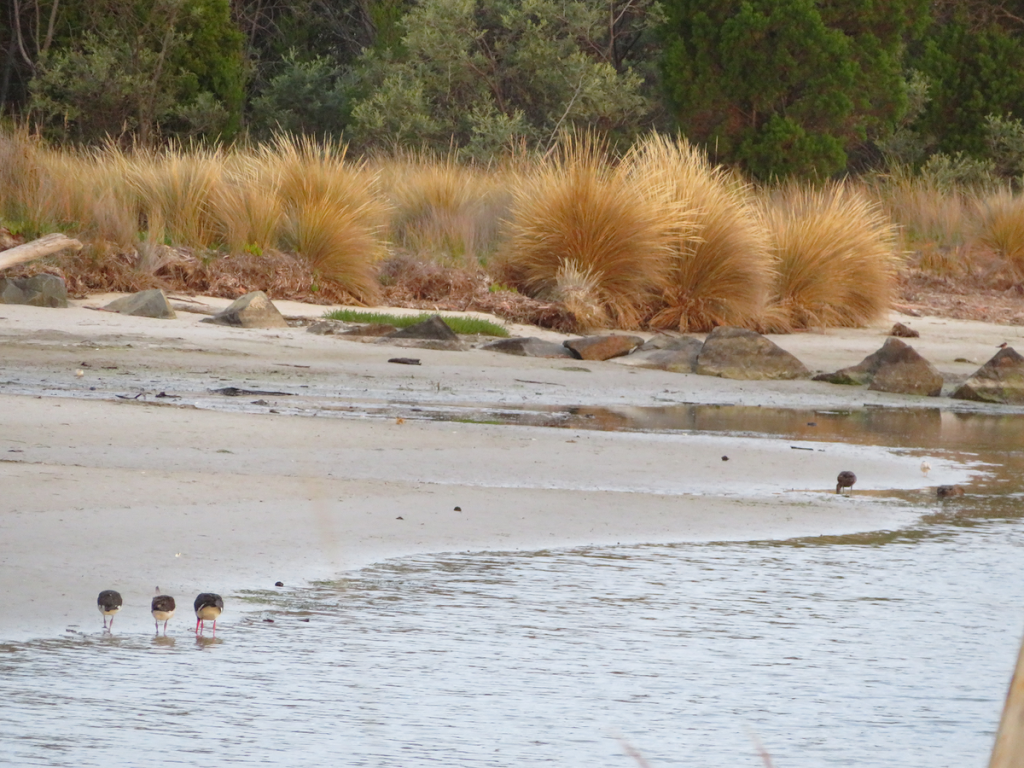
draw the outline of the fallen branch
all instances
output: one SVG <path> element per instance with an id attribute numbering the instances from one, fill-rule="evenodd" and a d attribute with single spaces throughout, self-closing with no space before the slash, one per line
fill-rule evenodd
<path id="1" fill-rule="evenodd" d="M 4 269 L 67 249 L 80 250 L 82 246 L 82 242 L 59 233 L 53 233 L 27 243 L 0 252 L 0 270 Z"/>

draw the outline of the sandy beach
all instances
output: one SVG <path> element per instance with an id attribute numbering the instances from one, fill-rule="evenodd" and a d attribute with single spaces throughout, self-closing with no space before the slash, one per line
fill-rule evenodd
<path id="1" fill-rule="evenodd" d="M 395 417 L 418 408 L 475 405 L 501 409 L 582 406 L 627 416 L 650 407 L 688 403 L 796 408 L 931 407 L 1013 411 L 940 399 L 895 396 L 813 382 L 743 382 L 639 369 L 623 363 L 520 358 L 477 350 L 458 352 L 402 349 L 310 334 L 303 328 L 246 330 L 199 323 L 204 315 L 179 312 L 177 320 L 152 320 L 94 311 L 112 297 L 98 295 L 62 310 L 0 305 L 0 640 L 44 636 L 99 626 L 94 596 L 103 588 L 117 588 L 126 602 L 116 621 L 126 631 L 153 628 L 147 607 L 155 586 L 179 597 L 179 620 L 189 622 L 193 595 L 217 590 L 229 600 L 228 625 L 239 593 L 332 578 L 371 562 L 421 552 L 535 549 L 617 543 L 775 539 L 897 528 L 917 519 L 921 508 L 889 502 L 886 494 L 970 481 L 977 469 L 939 457 L 927 478 L 919 470 L 920 457 L 867 445 L 686 433 L 609 432 Z M 898 317 L 922 333 L 912 343 L 953 385 L 990 358 L 1001 341 L 1024 348 L 1024 328 L 961 321 Z M 895 315 L 875 328 L 771 337 L 816 372 L 853 364 L 880 347 Z M 835 496 L 835 475 L 851 467 L 862 477 L 852 497 Z M 277 306 L 288 316 L 320 316 L 326 309 L 283 302 Z M 209 392 L 228 385 L 271 394 L 228 399 Z M 415 354 L 422 366 L 389 365 L 390 357 Z M 512 327 L 512 334 L 564 338 L 544 331 Z M 228 303 L 202 299 L 212 309 Z"/>

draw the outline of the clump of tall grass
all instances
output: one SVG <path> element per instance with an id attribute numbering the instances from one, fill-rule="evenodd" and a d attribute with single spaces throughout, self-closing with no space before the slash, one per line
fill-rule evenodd
<path id="1" fill-rule="evenodd" d="M 683 331 L 707 331 L 719 325 L 750 326 L 762 315 L 772 277 L 772 262 L 767 233 L 756 212 L 749 187 L 721 167 L 713 167 L 704 153 L 682 140 L 675 141 L 653 134 L 636 147 L 628 158 L 637 176 L 659 179 L 667 186 L 681 216 L 675 228 L 672 259 L 661 296 L 662 306 L 650 320 L 651 327 Z"/>
<path id="2" fill-rule="evenodd" d="M 391 201 L 392 211 L 389 224 L 389 238 L 400 251 L 448 266 L 472 267 L 487 260 L 497 247 L 501 220 L 507 212 L 509 197 L 499 172 L 460 163 L 450 156 L 443 159 L 422 155 L 400 155 L 380 163 L 382 188 Z"/>
<path id="3" fill-rule="evenodd" d="M 136 150 L 130 157 L 119 156 L 112 148 L 109 153 L 110 159 L 126 168 L 129 181 L 135 192 L 149 241 L 159 244 L 163 243 L 202 249 L 215 247 L 217 239 L 217 227 L 212 215 L 211 201 L 222 181 L 224 174 L 224 156 L 221 150 L 196 147 L 173 146 L 163 151 Z"/>
<path id="4" fill-rule="evenodd" d="M 991 249 L 1006 260 L 1018 279 L 1024 278 L 1024 198 L 1014 194 L 1008 189 L 983 196 L 975 202 L 976 214 L 974 225 L 974 234 L 980 244 Z"/>
<path id="5" fill-rule="evenodd" d="M 788 186 L 767 197 L 764 206 L 764 215 L 773 243 L 776 277 L 763 325 L 767 331 L 784 332 L 813 327 L 843 326 L 852 327 L 863 326 L 879 318 L 890 306 L 895 293 L 897 269 L 899 262 L 892 225 L 880 206 L 849 186 L 835 184 L 817 188 Z"/>
<path id="6" fill-rule="evenodd" d="M 375 177 L 364 164 L 347 161 L 345 146 L 331 143 L 320 144 L 305 138 L 280 137 L 271 145 L 260 148 L 260 160 L 267 173 L 278 180 L 278 194 L 283 218 L 282 239 L 284 247 L 299 253 L 310 260 L 319 276 L 343 285 L 358 301 L 372 302 L 380 293 L 374 265 L 386 254 L 381 234 L 386 219 L 387 205 L 374 194 Z"/>
<path id="7" fill-rule="evenodd" d="M 600 144 L 587 137 L 566 138 L 558 151 L 515 179 L 509 229 L 508 257 L 511 273 L 519 275 L 524 289 L 532 295 L 563 302 L 583 329 L 611 324 L 624 329 L 637 328 L 655 304 L 673 257 L 673 236 L 679 225 L 680 215 L 660 180 L 633 174 L 628 164 L 612 164 Z"/>

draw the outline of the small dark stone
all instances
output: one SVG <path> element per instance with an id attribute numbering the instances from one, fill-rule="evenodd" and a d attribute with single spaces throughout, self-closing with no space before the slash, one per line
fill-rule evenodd
<path id="1" fill-rule="evenodd" d="M 809 422 L 808 421 L 807 426 L 814 427 L 816 427 L 818 423 L 814 422 Z"/>
<path id="2" fill-rule="evenodd" d="M 421 365 L 420 359 L 398 357 L 396 358 L 390 358 L 387 362 L 391 363 L 407 365 Z"/>
<path id="3" fill-rule="evenodd" d="M 401 516 L 399 516 L 395 518 L 397 519 L 395 520 L 403 520 L 405 519 Z"/>
<path id="4" fill-rule="evenodd" d="M 280 581 L 276 581 L 278 582 L 275 582 L 275 587 L 283 587 L 284 585 L 284 583 Z"/>
<path id="5" fill-rule="evenodd" d="M 889 336 L 905 338 L 916 338 L 920 337 L 920 333 L 916 330 L 910 328 L 902 323 L 897 322 L 890 331 Z"/>
<path id="6" fill-rule="evenodd" d="M 454 509 L 454 511 L 461 512 L 462 510 L 460 506 L 455 506 Z"/>
<path id="7" fill-rule="evenodd" d="M 269 618 L 264 618 L 262 621 L 265 623 L 274 623 L 274 620 Z"/>
<path id="8" fill-rule="evenodd" d="M 729 461 L 729 457 L 724 455 L 721 458 L 722 461 Z"/>
<path id="9" fill-rule="evenodd" d="M 439 315 L 435 315 L 424 321 L 401 329 L 388 334 L 388 338 L 401 339 L 420 339 L 458 342 L 458 337 Z"/>

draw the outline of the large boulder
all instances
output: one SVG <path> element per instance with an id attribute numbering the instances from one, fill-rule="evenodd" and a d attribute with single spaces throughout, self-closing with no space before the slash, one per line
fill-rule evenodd
<path id="1" fill-rule="evenodd" d="M 174 319 L 176 314 L 161 289 L 150 289 L 116 299 L 105 306 L 106 309 L 128 315 L 161 319 Z"/>
<path id="2" fill-rule="evenodd" d="M 534 337 L 513 337 L 498 340 L 481 345 L 478 349 L 518 356 L 545 358 L 574 358 L 570 350 L 563 345 L 547 341 Z"/>
<path id="3" fill-rule="evenodd" d="M 40 274 L 27 278 L 0 278 L 0 304 L 17 304 L 41 307 L 64 308 L 68 306 L 66 284 L 62 278 L 47 274 Z"/>
<path id="4" fill-rule="evenodd" d="M 674 339 L 660 347 L 642 348 L 623 360 L 626 364 L 642 368 L 660 370 L 681 373 L 695 373 L 697 369 L 697 361 L 703 347 L 703 341 L 689 336 Z"/>
<path id="5" fill-rule="evenodd" d="M 1024 358 L 1011 347 L 1006 347 L 1001 349 L 952 394 L 953 398 L 984 402 L 1019 405 L 1024 403 Z"/>
<path id="6" fill-rule="evenodd" d="M 603 361 L 628 354 L 645 342 L 641 337 L 628 335 L 615 334 L 611 335 L 594 336 L 570 339 L 563 342 L 563 346 L 570 350 L 571 354 L 578 359 L 597 361 Z"/>
<path id="7" fill-rule="evenodd" d="M 255 291 L 242 296 L 216 315 L 208 318 L 204 318 L 201 322 L 247 328 L 281 328 L 289 327 L 285 319 L 263 291 Z"/>
<path id="8" fill-rule="evenodd" d="M 782 349 L 761 334 L 746 329 L 723 326 L 714 329 L 707 337 L 698 357 L 696 370 L 698 374 L 745 380 L 786 380 L 807 378 L 811 373 L 796 357 Z"/>
<path id="9" fill-rule="evenodd" d="M 868 384 L 871 390 L 891 393 L 936 396 L 941 393 L 943 378 L 933 366 L 910 346 L 898 338 L 889 337 L 880 349 L 863 359 L 860 363 L 831 373 L 818 375 L 814 379 L 837 384 L 856 385 Z"/>

